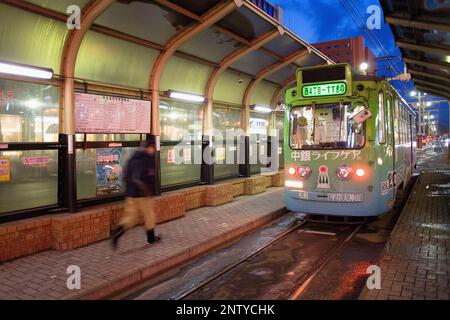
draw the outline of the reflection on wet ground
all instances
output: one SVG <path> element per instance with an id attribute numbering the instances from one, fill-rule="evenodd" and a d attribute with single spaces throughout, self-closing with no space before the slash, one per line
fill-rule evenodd
<path id="1" fill-rule="evenodd" d="M 426 188 L 427 192 L 427 196 L 434 197 L 450 197 L 450 183 L 446 184 L 436 185 L 427 185 Z M 450 175 L 450 170 L 449 173 Z"/>

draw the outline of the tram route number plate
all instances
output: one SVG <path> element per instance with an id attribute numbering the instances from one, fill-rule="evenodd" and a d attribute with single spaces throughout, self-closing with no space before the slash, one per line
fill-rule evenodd
<path id="1" fill-rule="evenodd" d="M 361 193 L 319 193 L 303 191 L 298 191 L 298 199 L 302 200 L 323 201 L 335 202 L 348 203 L 352 203 L 363 202 L 364 198 L 363 194 Z"/>
<path id="2" fill-rule="evenodd" d="M 299 191 L 299 199 L 306 200 L 310 199 L 309 198 L 309 193 L 304 191 Z"/>
<path id="3" fill-rule="evenodd" d="M 328 201 L 333 202 L 363 202 L 363 194 L 359 193 L 328 193 Z"/>

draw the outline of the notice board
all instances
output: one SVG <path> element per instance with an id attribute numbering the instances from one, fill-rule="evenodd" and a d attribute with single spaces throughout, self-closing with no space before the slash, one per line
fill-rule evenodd
<path id="1" fill-rule="evenodd" d="M 150 133 L 151 102 L 149 101 L 107 96 L 79 93 L 75 93 L 75 127 L 76 133 Z"/>

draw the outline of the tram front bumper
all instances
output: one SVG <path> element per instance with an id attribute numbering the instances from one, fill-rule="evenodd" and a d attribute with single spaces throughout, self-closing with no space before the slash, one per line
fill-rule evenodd
<path id="1" fill-rule="evenodd" d="M 384 212 L 378 208 L 378 205 L 372 201 L 371 197 L 364 193 L 350 193 L 328 192 L 311 192 L 289 188 L 285 188 L 285 196 L 286 206 L 288 210 L 295 212 L 314 214 L 332 215 L 339 216 L 376 216 Z"/>

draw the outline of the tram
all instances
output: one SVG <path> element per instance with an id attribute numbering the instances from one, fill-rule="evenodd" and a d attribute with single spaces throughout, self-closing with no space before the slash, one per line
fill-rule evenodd
<path id="1" fill-rule="evenodd" d="M 387 80 L 372 76 L 356 74 L 348 64 L 331 65 L 299 69 L 297 73 L 297 86 L 286 91 L 286 110 L 284 131 L 285 139 L 285 166 L 286 170 L 285 197 L 287 208 L 294 212 L 319 215 L 358 217 L 378 216 L 390 210 L 414 173 L 416 162 L 416 114 Z"/>

